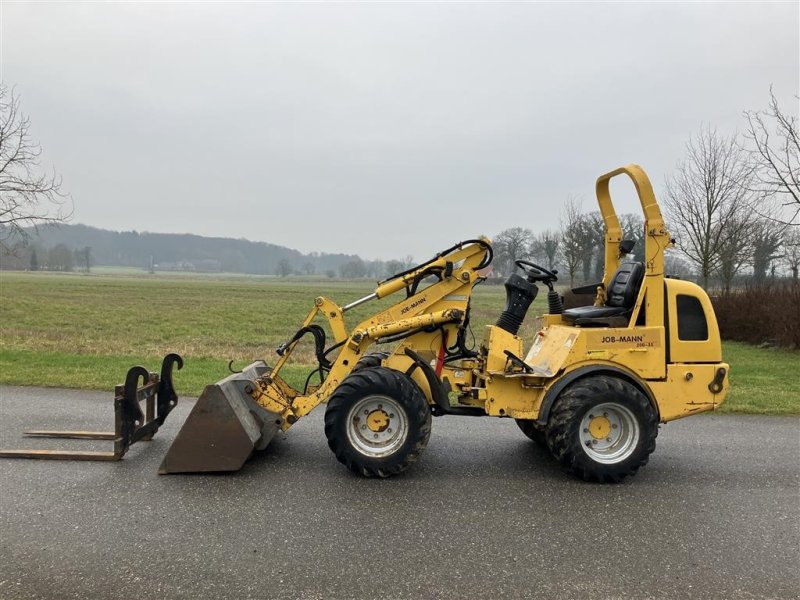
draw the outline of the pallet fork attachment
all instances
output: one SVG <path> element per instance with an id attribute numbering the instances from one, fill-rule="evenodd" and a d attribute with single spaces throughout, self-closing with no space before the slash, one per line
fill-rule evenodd
<path id="1" fill-rule="evenodd" d="M 176 363 L 179 370 L 183 367 L 183 360 L 178 354 L 170 353 L 164 357 L 160 374 L 151 372 L 140 366 L 134 366 L 128 371 L 124 385 L 116 385 L 114 395 L 114 432 L 45 430 L 27 430 L 22 433 L 27 437 L 104 440 L 114 440 L 114 451 L 71 451 L 36 449 L 20 449 L 0 450 L 0 458 L 21 458 L 54 460 L 119 461 L 134 442 L 151 440 L 179 399 L 172 384 L 172 368 Z M 145 413 L 141 410 L 140 402 L 145 402 Z"/>

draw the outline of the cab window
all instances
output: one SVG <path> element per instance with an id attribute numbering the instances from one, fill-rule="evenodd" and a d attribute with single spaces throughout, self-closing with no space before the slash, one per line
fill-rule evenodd
<path id="1" fill-rule="evenodd" d="M 678 339 L 685 341 L 703 341 L 708 339 L 708 327 L 703 308 L 698 298 L 691 296 L 679 294 L 676 299 L 678 322 Z"/>

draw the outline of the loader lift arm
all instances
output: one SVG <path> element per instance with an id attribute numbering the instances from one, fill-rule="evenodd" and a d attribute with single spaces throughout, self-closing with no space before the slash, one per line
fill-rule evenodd
<path id="1" fill-rule="evenodd" d="M 352 369 L 370 346 L 377 341 L 397 340 L 423 332 L 431 332 L 449 326 L 456 328 L 463 323 L 466 317 L 471 287 L 481 278 L 480 271 L 489 265 L 493 256 L 489 239 L 481 238 L 462 242 L 437 254 L 434 258 L 413 268 L 380 282 L 374 292 L 343 307 L 324 297 L 318 298 L 295 336 L 277 349 L 280 358 L 271 371 L 259 378 L 246 391 L 258 405 L 279 416 L 280 428 L 285 431 L 300 418 L 325 401 Z M 309 332 L 316 337 L 319 374 L 328 373 L 320 385 L 311 391 L 294 389 L 280 377 L 280 371 L 290 357 L 300 338 Z M 407 296 L 385 310 L 372 316 L 348 331 L 345 322 L 344 313 L 366 302 L 387 297 L 404 290 Z M 320 350 L 320 332 L 324 346 L 324 329 L 312 323 L 320 314 L 326 318 L 334 338 L 334 345 L 326 350 Z M 336 349 L 341 349 L 334 362 L 328 362 L 327 354 Z M 438 280 L 425 287 L 421 285 L 424 280 L 434 275 Z M 457 339 L 455 333 L 450 339 Z"/>

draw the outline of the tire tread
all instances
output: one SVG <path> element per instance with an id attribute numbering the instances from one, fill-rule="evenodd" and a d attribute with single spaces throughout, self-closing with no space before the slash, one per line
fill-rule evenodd
<path id="1" fill-rule="evenodd" d="M 649 400 L 636 386 L 617 377 L 602 375 L 581 378 L 562 392 L 550 415 L 546 432 L 547 444 L 554 457 L 570 472 L 585 480 L 603 483 L 617 483 L 634 474 L 649 461 L 649 457 L 655 449 L 658 430 L 658 417 Z M 630 457 L 618 464 L 608 465 L 594 462 L 584 451 L 576 431 L 585 412 L 598 402 L 598 398 L 604 401 L 611 399 L 621 399 L 625 405 L 632 409 L 635 417 L 640 418 L 640 437 L 639 446 Z"/>
<path id="2" fill-rule="evenodd" d="M 417 385 L 403 373 L 379 366 L 368 366 L 352 372 L 337 388 L 330 398 L 325 415 L 325 432 L 329 446 L 338 460 L 353 472 L 366 477 L 387 478 L 404 472 L 416 462 L 427 445 L 431 431 L 431 412 L 424 395 Z M 366 457 L 352 448 L 342 427 L 352 404 L 367 393 L 379 393 L 390 394 L 407 408 L 409 437 L 399 451 L 389 457 L 377 458 Z"/>

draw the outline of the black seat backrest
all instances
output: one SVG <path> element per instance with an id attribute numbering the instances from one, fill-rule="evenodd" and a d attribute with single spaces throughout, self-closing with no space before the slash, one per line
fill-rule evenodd
<path id="1" fill-rule="evenodd" d="M 606 306 L 613 307 L 628 308 L 632 308 L 636 301 L 643 278 L 644 272 L 643 262 L 627 262 L 620 264 L 609 285 L 607 296 Z"/>

